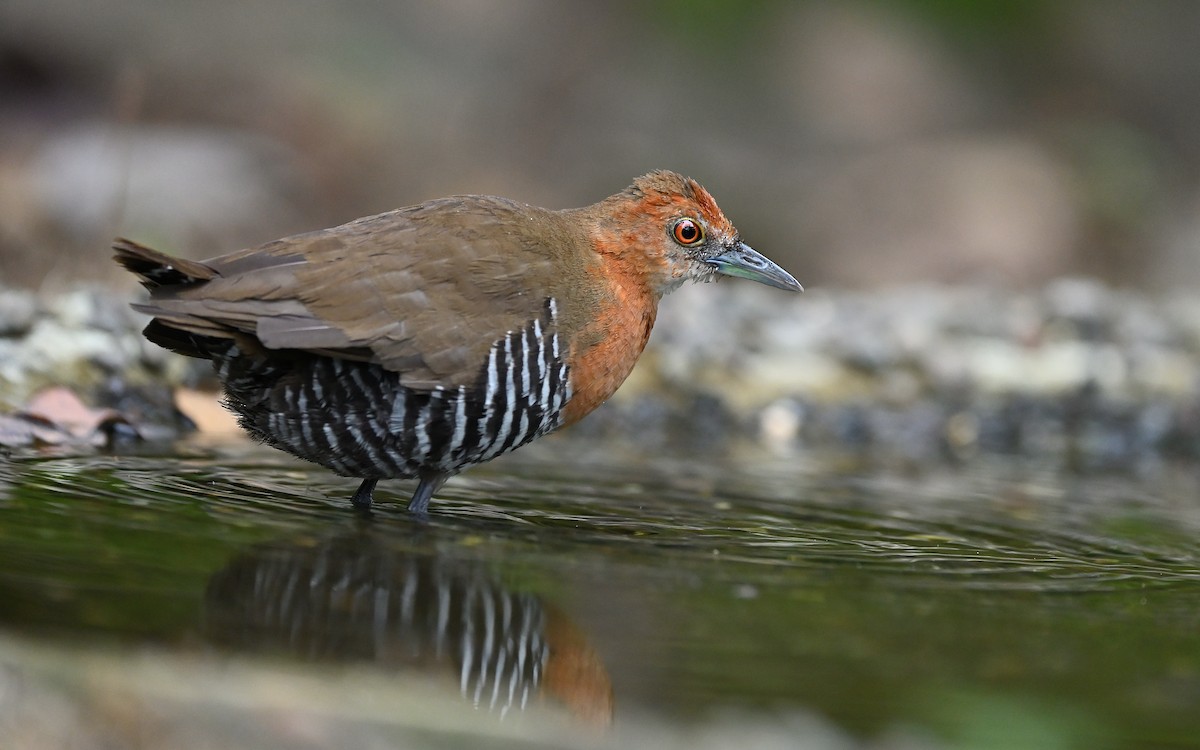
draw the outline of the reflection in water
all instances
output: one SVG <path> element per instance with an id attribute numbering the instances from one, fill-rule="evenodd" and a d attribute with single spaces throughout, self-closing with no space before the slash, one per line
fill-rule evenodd
<path id="1" fill-rule="evenodd" d="M 310 659 L 357 660 L 453 679 L 463 697 L 475 706 L 504 715 L 513 709 L 524 710 L 533 701 L 550 700 L 564 705 L 573 716 L 588 724 L 606 726 L 611 722 L 613 707 L 611 681 L 602 662 L 581 631 L 556 608 L 535 595 L 508 590 L 479 564 L 426 553 L 392 549 L 368 533 L 321 540 L 260 546 L 239 557 L 212 577 L 205 595 L 208 637 L 221 644 L 260 650 L 280 650 Z"/>

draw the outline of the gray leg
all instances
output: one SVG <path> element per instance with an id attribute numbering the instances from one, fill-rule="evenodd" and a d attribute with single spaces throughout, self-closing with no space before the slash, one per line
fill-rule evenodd
<path id="1" fill-rule="evenodd" d="M 378 482 L 378 478 L 370 478 L 364 480 L 351 498 L 351 501 L 354 507 L 360 510 L 370 510 L 373 498 L 372 499 L 373 490 Z"/>
<path id="2" fill-rule="evenodd" d="M 422 471 L 419 474 L 420 481 L 408 507 L 409 513 L 423 515 L 427 512 L 430 501 L 433 495 L 445 482 L 451 476 L 450 472 Z"/>

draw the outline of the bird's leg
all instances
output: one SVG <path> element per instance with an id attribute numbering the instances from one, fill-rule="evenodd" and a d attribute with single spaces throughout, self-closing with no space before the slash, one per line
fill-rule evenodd
<path id="1" fill-rule="evenodd" d="M 351 502 L 356 509 L 363 510 L 370 510 L 372 503 L 372 493 L 378 481 L 378 478 L 369 478 L 364 480 L 351 498 Z"/>
<path id="2" fill-rule="evenodd" d="M 417 488 L 408 506 L 409 513 L 424 515 L 427 511 L 432 496 L 445 482 L 452 474 L 448 472 L 428 471 L 421 471 L 418 476 L 420 480 Z"/>

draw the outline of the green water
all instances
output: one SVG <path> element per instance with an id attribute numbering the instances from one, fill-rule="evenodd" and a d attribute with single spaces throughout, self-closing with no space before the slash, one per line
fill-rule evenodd
<path id="1" fill-rule="evenodd" d="M 458 666 L 439 668 L 421 640 L 395 623 L 401 581 L 420 575 L 451 593 L 413 606 L 435 608 L 460 596 L 524 603 L 540 616 L 567 623 L 573 649 L 601 664 L 566 705 L 566 725 L 587 724 L 587 706 L 612 690 L 612 726 L 600 735 L 670 745 L 669 738 L 715 737 L 729 720 L 743 733 L 768 725 L 782 746 L 845 747 L 903 736 L 909 747 L 1200 747 L 1200 499 L 1194 474 L 1160 467 L 1146 476 L 1077 477 L 1051 468 L 990 461 L 936 470 L 870 466 L 853 459 L 744 454 L 704 459 L 611 456 L 600 446 L 554 440 L 450 481 L 436 500 L 428 523 L 416 523 L 402 511 L 410 483 L 381 483 L 375 515 L 361 518 L 346 503 L 355 483 L 241 443 L 213 448 L 183 446 L 173 455 L 0 458 L 0 637 L 0 664 L 88 705 L 94 669 L 73 683 L 71 665 L 96 652 L 115 667 L 102 685 L 141 680 L 146 655 L 180 678 L 214 667 L 295 673 L 323 678 L 333 668 L 347 691 L 359 681 L 445 684 L 466 714 L 488 714 L 460 690 Z M 384 715 L 402 729 L 422 724 L 422 713 L 394 709 Z M 226 690 L 219 672 L 194 696 Z M 274 731 L 251 716 L 244 738 Z M 377 603 L 363 616 L 356 584 Z"/>

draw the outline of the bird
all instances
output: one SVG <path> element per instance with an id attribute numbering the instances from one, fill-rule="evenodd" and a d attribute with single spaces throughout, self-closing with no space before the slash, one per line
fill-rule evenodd
<path id="1" fill-rule="evenodd" d="M 627 188 L 587 207 L 552 210 L 494 196 L 462 195 L 436 199 L 199 261 L 175 257 L 127 239 L 113 240 L 114 260 L 138 278 L 150 296 L 132 307 L 152 317 L 142 335 L 167 350 L 212 361 L 226 403 L 252 438 L 361 482 L 350 500 L 355 509 L 370 511 L 376 484 L 383 479 L 418 479 L 407 510 L 424 515 L 433 496 L 451 476 L 576 422 L 605 402 L 629 375 L 648 341 L 661 298 L 687 281 L 704 282 L 735 276 L 789 291 L 803 291 L 792 275 L 745 243 L 704 186 L 674 171 L 656 170 L 635 178 Z"/>

